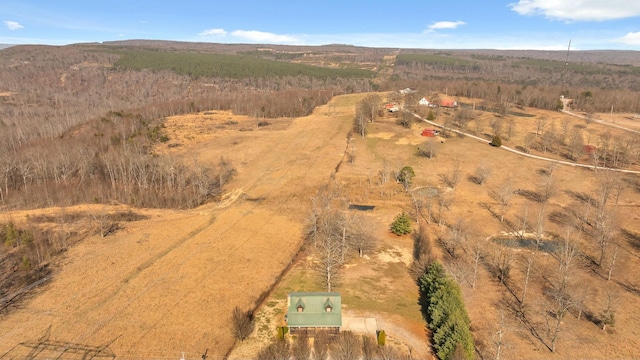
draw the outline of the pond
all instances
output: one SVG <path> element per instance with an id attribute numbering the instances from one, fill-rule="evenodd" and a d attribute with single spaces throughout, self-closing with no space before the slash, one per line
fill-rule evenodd
<path id="1" fill-rule="evenodd" d="M 502 245 L 513 248 L 520 248 L 534 250 L 539 250 L 550 253 L 554 253 L 559 247 L 559 243 L 557 239 L 545 239 L 541 240 L 539 245 L 540 246 L 536 247 L 536 239 L 531 237 L 510 237 L 500 236 L 492 239 L 492 243 L 493 242 L 499 245 Z"/>

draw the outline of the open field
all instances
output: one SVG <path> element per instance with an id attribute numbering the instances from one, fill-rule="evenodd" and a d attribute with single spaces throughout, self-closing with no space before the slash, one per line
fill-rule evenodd
<path id="1" fill-rule="evenodd" d="M 135 209 L 150 218 L 131 223 L 110 237 L 91 237 L 68 251 L 48 284 L 19 308 L 0 318 L 0 353 L 9 358 L 23 358 L 30 349 L 18 343 L 36 341 L 49 331 L 52 340 L 96 346 L 106 344 L 120 358 L 178 358 L 183 350 L 188 358 L 198 358 L 208 348 L 210 359 L 222 358 L 234 344 L 230 321 L 233 306 L 251 310 L 301 248 L 305 221 L 317 188 L 331 181 L 339 184 L 350 203 L 374 205 L 374 211 L 363 213 L 378 241 L 376 250 L 349 261 L 341 273 L 335 288 L 343 294 L 344 311 L 353 316 L 374 317 L 396 345 L 409 349 L 419 358 L 428 358 L 430 352 L 418 301 L 418 289 L 408 270 L 413 260 L 413 239 L 388 234 L 388 226 L 401 210 L 412 211 L 411 198 L 396 182 L 380 183 L 379 173 L 385 166 L 396 171 L 408 164 L 417 172 L 412 189 L 431 187 L 454 198 L 450 209 L 442 211 L 442 226 L 433 221 L 428 226 L 438 256 L 461 284 L 479 352 L 485 359 L 495 356 L 492 336 L 497 332 L 499 313 L 506 314 L 506 358 L 546 359 L 553 355 L 547 348 L 545 314 L 550 300 L 543 294 L 557 267 L 555 256 L 541 251 L 532 252 L 536 265 L 526 307 L 515 309 L 514 298 L 522 289 L 521 258 L 530 251 L 495 246 L 490 237 L 517 228 L 524 215 L 536 213 L 541 205 L 523 196 L 514 196 L 502 223 L 495 214 L 498 204 L 490 193 L 508 180 L 518 189 L 536 192 L 550 162 L 525 158 L 468 138 L 452 137 L 438 144 L 438 155 L 432 159 L 416 156 L 417 146 L 425 142 L 419 123 L 406 130 L 395 123 L 396 117 L 387 114 L 369 126 L 369 135 L 347 141 L 356 104 L 364 95 L 337 96 L 327 105 L 316 108 L 311 116 L 294 119 L 266 119 L 271 125 L 257 126 L 261 119 L 236 116 L 222 111 L 172 117 L 165 124 L 171 142 L 157 146 L 155 153 L 183 158 L 202 164 L 213 164 L 224 155 L 239 171 L 221 201 L 186 211 Z M 590 237 L 579 239 L 580 254 L 571 281 L 590 285 L 581 320 L 573 312 L 565 316 L 557 346 L 557 358 L 639 358 L 640 330 L 639 285 L 632 270 L 640 268 L 640 195 L 637 175 L 623 175 L 624 188 L 618 202 L 620 231 L 613 239 L 621 251 L 611 280 L 606 281 L 606 270 L 593 264 L 598 249 Z M 313 269 L 314 257 L 307 248 L 259 309 L 257 329 L 249 340 L 235 348 L 230 358 L 250 358 L 275 335 L 275 325 L 281 325 L 287 292 L 324 290 Z M 552 171 L 557 189 L 548 202 L 545 234 L 563 234 L 567 225 L 556 220 L 571 209 L 583 210 L 585 197 L 597 195 L 597 176 L 604 172 L 559 165 Z M 515 120 L 512 136 L 503 143 L 516 148 L 536 127 L 536 117 L 549 117 L 546 126 L 560 128 L 562 120 L 585 127 L 594 143 L 607 133 L 619 131 L 557 113 L 528 108 Z M 440 247 L 457 219 L 464 219 L 473 229 L 469 238 L 487 246 L 475 289 L 471 285 L 465 243 L 459 244 L 457 259 Z M 515 259 L 512 273 L 505 287 L 490 271 L 497 252 L 508 251 Z M 607 292 L 616 293 L 616 324 L 603 332 L 597 322 Z M 480 186 L 469 179 L 480 162 L 492 170 L 487 182 Z M 461 177 L 454 190 L 446 186 L 441 179 L 458 165 Z M 478 134 L 486 138 L 493 113 L 480 113 L 484 123 Z M 513 314 L 520 309 L 529 321 L 529 327 Z M 345 150 L 355 153 L 354 163 L 345 162 Z M 26 211 L 8 214 L 14 219 L 24 218 Z M 68 211 L 86 211 L 82 206 Z"/>
<path id="2" fill-rule="evenodd" d="M 129 224 L 124 230 L 106 238 L 92 237 L 68 251 L 53 278 L 40 293 L 0 320 L 0 355 L 9 352 L 6 358 L 22 358 L 30 349 L 17 344 L 41 338 L 50 326 L 51 340 L 98 346 L 113 341 L 110 347 L 119 358 L 177 358 L 183 350 L 191 359 L 208 349 L 212 358 L 223 356 L 233 344 L 233 334 L 229 331 L 233 306 L 251 310 L 262 293 L 267 290 L 298 250 L 301 242 L 302 218 L 309 204 L 308 197 L 321 184 L 327 181 L 342 156 L 350 123 L 351 108 L 334 106 L 330 115 L 325 107 L 317 109 L 314 116 L 294 120 L 286 129 L 246 131 L 228 130 L 202 142 L 172 149 L 174 154 L 207 164 L 224 156 L 232 161 L 238 171 L 238 177 L 230 185 L 236 200 L 207 205 L 191 211 L 138 210 L 151 215 L 150 219 Z M 191 127 L 193 133 L 198 134 L 196 115 L 173 120 L 177 127 Z M 22 213 L 8 215 L 18 220 Z"/>

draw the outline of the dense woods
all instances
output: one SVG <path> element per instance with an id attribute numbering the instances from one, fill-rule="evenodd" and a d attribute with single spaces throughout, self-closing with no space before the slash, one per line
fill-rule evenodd
<path id="1" fill-rule="evenodd" d="M 565 52 L 553 52 L 556 58 L 526 58 L 521 54 L 503 55 L 497 50 L 495 54 L 473 53 L 458 51 L 445 52 L 412 50 L 403 52 L 397 56 L 393 76 L 387 85 L 391 89 L 397 89 L 416 84 L 419 91 L 440 91 L 451 95 L 478 98 L 494 102 L 552 110 L 558 109 L 558 95 L 575 99 L 575 108 L 588 112 L 606 112 L 612 109 L 619 112 L 640 112 L 640 97 L 637 93 L 640 89 L 640 67 L 628 64 L 615 64 L 592 61 L 588 62 L 578 62 L 573 58 L 587 56 L 577 52 L 570 53 L 569 62 L 564 61 Z"/>
<path id="2" fill-rule="evenodd" d="M 156 70 L 170 70 L 180 75 L 187 75 L 195 80 L 202 77 L 231 78 L 237 79 L 252 78 L 285 77 L 306 77 L 322 80 L 332 78 L 370 78 L 374 75 L 371 71 L 355 68 L 326 68 L 302 64 L 277 61 L 246 55 L 212 54 L 173 52 L 165 52 L 146 50 L 131 50 L 123 52 L 123 56 L 115 64 L 117 68 L 141 70 L 145 69 Z"/>

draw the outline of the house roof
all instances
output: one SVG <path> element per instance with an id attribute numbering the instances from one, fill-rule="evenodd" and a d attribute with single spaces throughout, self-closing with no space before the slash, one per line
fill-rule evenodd
<path id="1" fill-rule="evenodd" d="M 451 99 L 442 99 L 441 102 L 441 106 L 447 107 L 446 106 L 452 107 L 457 106 L 457 102 L 455 100 Z"/>
<path id="2" fill-rule="evenodd" d="M 289 327 L 342 327 L 341 304 L 341 297 L 339 293 L 335 292 L 293 292 L 288 295 L 287 323 Z M 298 312 L 298 306 L 303 306 L 302 312 Z M 327 306 L 332 307 L 328 313 Z"/>

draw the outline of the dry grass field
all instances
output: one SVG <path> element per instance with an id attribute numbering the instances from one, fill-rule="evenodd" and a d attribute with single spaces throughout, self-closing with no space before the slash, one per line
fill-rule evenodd
<path id="1" fill-rule="evenodd" d="M 172 156 L 183 156 L 203 164 L 214 163 L 222 156 L 232 161 L 239 174 L 229 186 L 231 195 L 219 203 L 206 205 L 193 211 L 178 211 L 135 209 L 140 213 L 149 215 L 150 219 L 132 223 L 113 236 L 89 238 L 67 252 L 50 282 L 34 296 L 0 321 L 0 354 L 7 354 L 6 358 L 23 358 L 31 349 L 17 344 L 39 340 L 49 330 L 51 340 L 97 346 L 113 341 L 110 347 L 119 358 L 178 358 L 183 350 L 189 358 L 199 357 L 208 348 L 211 358 L 219 358 L 227 352 L 234 342 L 231 326 L 231 316 L 234 305 L 250 310 L 260 295 L 270 287 L 298 250 L 301 242 L 302 220 L 309 206 L 309 197 L 321 183 L 325 183 L 342 157 L 351 120 L 352 107 L 337 105 L 328 112 L 329 107 L 319 108 L 313 116 L 288 121 L 287 126 L 279 127 L 277 119 L 269 126 L 258 129 L 253 122 L 243 118 L 234 119 L 245 131 L 237 129 L 202 129 L 202 117 L 198 115 L 170 119 L 168 125 L 170 137 L 184 146 L 171 148 Z M 18 222 L 26 213 L 7 214 Z M 85 210 L 78 208 L 66 212 Z"/>
<path id="2" fill-rule="evenodd" d="M 150 218 L 131 223 L 110 237 L 91 237 L 69 250 L 56 268 L 52 280 L 8 315 L 0 315 L 0 353 L 9 358 L 22 358 L 31 350 L 19 343 L 36 341 L 49 331 L 52 340 L 96 346 L 111 342 L 110 348 L 120 359 L 178 359 L 183 350 L 188 358 L 198 358 L 207 349 L 211 359 L 221 358 L 232 348 L 231 315 L 234 305 L 247 310 L 270 288 L 301 247 L 305 220 L 318 187 L 331 181 L 341 186 L 351 203 L 376 206 L 372 212 L 363 212 L 379 242 L 377 248 L 363 257 L 351 259 L 339 275 L 335 290 L 341 292 L 347 315 L 375 317 L 393 343 L 421 359 L 431 357 L 418 302 L 418 289 L 408 270 L 412 261 L 412 238 L 388 234 L 389 225 L 401 210 L 412 211 L 410 195 L 394 182 L 381 184 L 378 174 L 385 166 L 397 170 L 408 164 L 416 171 L 413 188 L 432 186 L 453 197 L 451 208 L 444 213 L 444 225 L 428 224 L 432 240 L 447 236 L 447 225 L 463 218 L 473 229 L 472 238 L 486 243 L 485 263 L 490 265 L 500 248 L 490 241 L 491 237 L 508 230 L 490 210 L 499 206 L 489 194 L 508 179 L 516 189 L 535 191 L 550 162 L 526 158 L 468 138 L 452 137 L 438 144 L 438 155 L 432 159 L 416 156 L 417 146 L 425 141 L 418 123 L 410 129 L 401 128 L 389 114 L 370 125 L 368 137 L 347 140 L 356 104 L 364 94 L 335 97 L 328 105 L 317 108 L 310 117 L 291 119 L 266 119 L 270 125 L 257 126 L 262 119 L 240 117 L 224 112 L 212 112 L 169 118 L 165 125 L 170 141 L 155 150 L 160 155 L 186 158 L 202 164 L 213 164 L 224 156 L 238 169 L 238 176 L 227 186 L 229 193 L 221 201 L 187 211 L 134 209 Z M 541 251 L 533 253 L 536 263 L 525 308 L 529 327 L 514 315 L 514 294 L 521 294 L 523 273 L 520 258 L 530 250 L 509 248 L 515 260 L 507 288 L 491 275 L 488 265 L 480 267 L 476 288 L 472 289 L 468 267 L 452 262 L 450 256 L 437 245 L 435 251 L 461 283 L 480 356 L 493 359 L 495 352 L 492 340 L 499 327 L 499 313 L 505 313 L 505 349 L 502 358 L 541 359 L 640 358 L 640 284 L 635 276 L 640 265 L 640 234 L 640 198 L 637 175 L 624 175 L 626 186 L 619 200 L 619 226 L 625 230 L 614 237 L 621 250 L 611 280 L 606 281 L 606 271 L 589 262 L 598 251 L 588 238 L 579 240 L 581 256 L 571 281 L 590 285 L 584 308 L 592 317 L 577 318 L 573 312 L 564 318 L 555 355 L 546 348 L 544 285 L 557 267 L 554 256 Z M 234 347 L 231 359 L 252 358 L 275 334 L 275 326 L 282 324 L 286 294 L 291 291 L 323 291 L 322 281 L 312 270 L 314 259 L 307 248 L 258 309 L 256 330 L 248 340 Z M 595 195 L 598 171 L 557 165 L 553 174 L 558 189 L 548 203 L 547 214 L 582 208 L 577 193 Z M 623 131 L 558 113 L 526 109 L 527 117 L 516 117 L 512 136 L 503 143 L 515 149 L 531 131 L 535 134 L 535 117 L 547 116 L 547 125 L 559 128 L 562 120 L 585 127 L 594 144 L 603 134 Z M 607 290 L 616 294 L 616 325 L 603 331 L 594 320 L 601 311 Z M 540 205 L 516 194 L 504 218 L 517 224 L 526 212 L 533 215 Z M 480 162 L 492 170 L 487 182 L 481 186 L 468 179 Z M 456 189 L 448 189 L 440 178 L 458 165 L 462 175 Z M 547 233 L 563 234 L 564 225 L 548 220 L 545 229 Z M 486 136 L 493 114 L 484 112 L 481 136 Z M 345 160 L 345 150 L 356 154 L 353 164 Z M 27 213 L 9 214 L 17 221 Z M 86 211 L 86 206 L 66 211 Z M 533 151 L 535 155 L 554 156 Z"/>
<path id="3" fill-rule="evenodd" d="M 545 315 L 550 303 L 544 294 L 558 264 L 554 255 L 541 251 L 535 252 L 525 249 L 507 248 L 514 258 L 508 289 L 489 272 L 489 267 L 497 253 L 503 249 L 490 241 L 491 237 L 510 230 L 486 208 L 498 209 L 498 203 L 489 194 L 508 179 L 516 189 L 536 190 L 551 162 L 526 158 L 468 138 L 451 137 L 439 144 L 438 155 L 432 159 L 415 156 L 417 146 L 427 140 L 419 135 L 424 125 L 416 124 L 409 130 L 395 124 L 396 118 L 388 114 L 370 125 L 367 138 L 354 137 L 348 148 L 355 153 L 355 162 L 343 164 L 336 177 L 351 203 L 373 205 L 376 209 L 362 214 L 374 224 L 379 247 L 372 253 L 353 260 L 343 269 L 335 289 L 343 294 L 343 306 L 347 315 L 373 317 L 400 349 L 411 350 L 414 358 L 430 358 L 430 351 L 418 303 L 418 289 L 408 270 L 411 264 L 413 242 L 409 235 L 400 237 L 390 234 L 388 229 L 394 217 L 403 210 L 411 212 L 411 199 L 398 184 L 381 184 L 378 173 L 385 165 L 397 170 L 406 165 L 412 166 L 416 173 L 413 189 L 431 186 L 450 194 L 454 199 L 443 226 L 428 224 L 432 239 L 445 238 L 449 230 L 447 225 L 463 218 L 472 229 L 472 238 L 485 244 L 484 266 L 480 266 L 475 290 L 472 285 L 470 265 L 457 263 L 439 247 L 435 250 L 460 282 L 471 318 L 479 357 L 495 358 L 495 334 L 500 328 L 500 313 L 504 314 L 504 343 L 501 356 L 505 358 L 534 359 L 635 358 L 640 356 L 637 323 L 640 319 L 638 283 L 633 274 L 640 264 L 638 242 L 618 232 L 614 240 L 621 248 L 611 281 L 606 281 L 606 271 L 589 262 L 598 250 L 592 239 L 581 239 L 579 243 L 580 254 L 575 262 L 571 280 L 577 288 L 586 282 L 585 311 L 595 318 L 588 319 L 574 311 L 563 319 L 555 353 L 549 352 Z M 313 271 L 314 257 L 308 255 L 288 273 L 259 312 L 257 329 L 249 340 L 236 348 L 231 358 L 239 359 L 250 358 L 273 338 L 276 326 L 284 325 L 285 300 L 287 292 L 323 290 L 322 279 Z M 597 172 L 557 164 L 554 173 L 557 189 L 548 206 L 547 214 L 585 206 L 576 200 L 576 192 L 596 194 Z M 516 117 L 511 139 L 505 139 L 504 144 L 514 148 L 523 143 L 527 134 L 535 132 L 537 116 L 549 118 L 546 126 L 559 129 L 562 121 L 587 129 L 590 142 L 596 143 L 603 134 L 621 131 L 555 112 L 527 109 L 522 111 L 527 117 Z M 637 187 L 637 175 L 627 175 L 624 189 L 619 201 L 619 226 L 632 234 L 639 233 L 640 197 Z M 514 294 L 521 295 L 523 280 L 523 257 L 531 253 L 536 262 L 529 287 L 529 299 L 522 308 L 531 323 L 526 324 L 515 316 Z M 521 221 L 526 210 L 532 223 L 539 204 L 515 195 L 505 217 L 509 222 Z M 596 323 L 608 290 L 616 295 L 616 326 L 603 331 Z M 461 180 L 454 191 L 443 183 L 441 175 L 450 173 L 457 163 L 461 171 Z M 470 178 L 480 162 L 492 170 L 485 185 L 475 184 Z M 566 226 L 547 219 L 545 231 L 549 234 L 562 234 Z M 491 113 L 480 113 L 483 123 L 481 135 L 489 139 L 489 122 L 496 116 Z M 559 160 L 567 159 L 533 150 L 532 154 Z M 606 114 L 599 114 L 601 120 L 607 119 Z M 590 159 L 585 156 L 582 161 L 589 163 Z"/>

